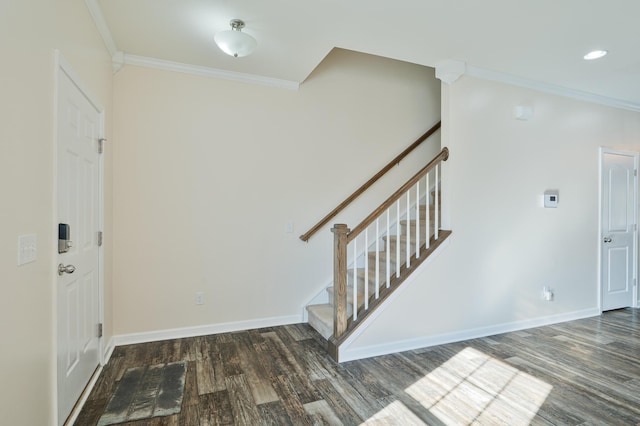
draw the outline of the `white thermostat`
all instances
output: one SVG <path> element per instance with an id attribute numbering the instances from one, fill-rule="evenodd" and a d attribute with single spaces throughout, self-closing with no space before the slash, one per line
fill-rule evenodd
<path id="1" fill-rule="evenodd" d="M 558 206 L 559 196 L 559 192 L 556 190 L 547 190 L 544 194 L 544 207 L 547 208 L 557 208 Z"/>

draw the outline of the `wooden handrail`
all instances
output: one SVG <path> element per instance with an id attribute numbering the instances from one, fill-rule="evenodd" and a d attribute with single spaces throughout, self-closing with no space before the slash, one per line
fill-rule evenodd
<path id="1" fill-rule="evenodd" d="M 401 153 L 397 156 L 363 185 L 341 203 L 308 231 L 299 237 L 303 241 L 307 242 L 318 230 L 324 226 L 334 217 L 364 192 L 372 185 L 392 168 L 396 165 L 422 143 L 438 130 L 441 126 L 441 121 L 439 121 Z"/>
<path id="2" fill-rule="evenodd" d="M 355 238 L 370 225 L 395 202 L 403 196 L 406 192 L 439 163 L 448 159 L 449 151 L 447 147 L 443 148 L 439 154 L 409 180 L 367 217 L 357 226 L 348 233 L 347 239 L 347 243 L 351 242 Z"/>

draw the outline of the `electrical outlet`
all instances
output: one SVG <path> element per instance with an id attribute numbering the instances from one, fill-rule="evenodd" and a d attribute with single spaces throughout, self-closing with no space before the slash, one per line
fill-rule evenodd
<path id="1" fill-rule="evenodd" d="M 203 305 L 204 303 L 204 293 L 202 292 L 196 292 L 195 295 L 195 304 L 198 305 Z"/>
<path id="2" fill-rule="evenodd" d="M 552 289 L 548 286 L 544 286 L 543 289 L 543 299 L 546 301 L 553 301 L 554 297 L 554 293 Z"/>

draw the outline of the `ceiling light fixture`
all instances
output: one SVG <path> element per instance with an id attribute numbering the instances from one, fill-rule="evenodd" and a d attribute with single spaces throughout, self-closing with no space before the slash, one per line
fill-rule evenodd
<path id="1" fill-rule="evenodd" d="M 219 31 L 214 37 L 215 42 L 222 51 L 231 56 L 238 57 L 243 57 L 252 53 L 255 49 L 257 45 L 257 41 L 251 36 L 240 31 L 246 25 L 242 20 L 236 19 L 232 19 L 230 22 L 231 30 Z"/>
<path id="2" fill-rule="evenodd" d="M 608 51 L 604 50 L 595 50 L 586 54 L 583 58 L 586 60 L 593 60 L 601 58 L 607 55 Z"/>

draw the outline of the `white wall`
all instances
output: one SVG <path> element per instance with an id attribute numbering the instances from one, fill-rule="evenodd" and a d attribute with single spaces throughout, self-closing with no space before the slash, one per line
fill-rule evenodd
<path id="1" fill-rule="evenodd" d="M 337 49 L 332 52 L 297 92 L 202 77 L 127 66 L 115 76 L 114 199 L 114 307 L 115 335 L 267 319 L 299 321 L 305 303 L 330 282 L 332 271 L 332 235 L 327 227 L 305 244 L 297 238 L 440 118 L 440 83 L 435 79 L 433 69 Z M 336 220 L 353 226 L 439 150 L 438 136 L 405 161 L 357 205 Z M 195 292 L 205 292 L 205 305 L 195 306 Z M 287 222 L 294 223 L 295 233 L 284 233 Z"/>
<path id="2" fill-rule="evenodd" d="M 55 329 L 54 306 L 55 301 L 53 191 L 53 132 L 54 48 L 60 50 L 94 94 L 107 109 L 107 121 L 111 111 L 111 74 L 108 56 L 82 1 L 70 0 L 42 1 L 3 0 L 0 6 L 0 51 L 3 57 L 0 85 L 0 192 L 2 199 L 0 213 L 0 260 L 2 295 L 0 299 L 0 335 L 2 339 L 0 354 L 0 375 L 3 385 L 0 391 L 0 423 L 9 425 L 46 425 L 55 423 Z M 37 234 L 37 262 L 17 267 L 18 235 Z"/>
<path id="3" fill-rule="evenodd" d="M 443 90 L 443 126 L 448 127 L 442 141 L 452 151 L 444 170 L 448 177 L 450 218 L 453 235 L 449 245 L 349 349 L 364 352 L 425 345 L 435 336 L 449 337 L 480 329 L 486 330 L 589 313 L 598 310 L 598 239 L 599 147 L 604 146 L 628 150 L 640 150 L 640 114 L 578 101 L 521 88 L 465 77 Z M 559 208 L 543 209 L 542 194 L 547 189 L 559 189 Z M 513 108 L 518 105 L 533 106 L 534 116 L 529 122 L 513 119 Z M 555 301 L 542 301 L 542 285 L 550 285 L 555 290 Z"/>

